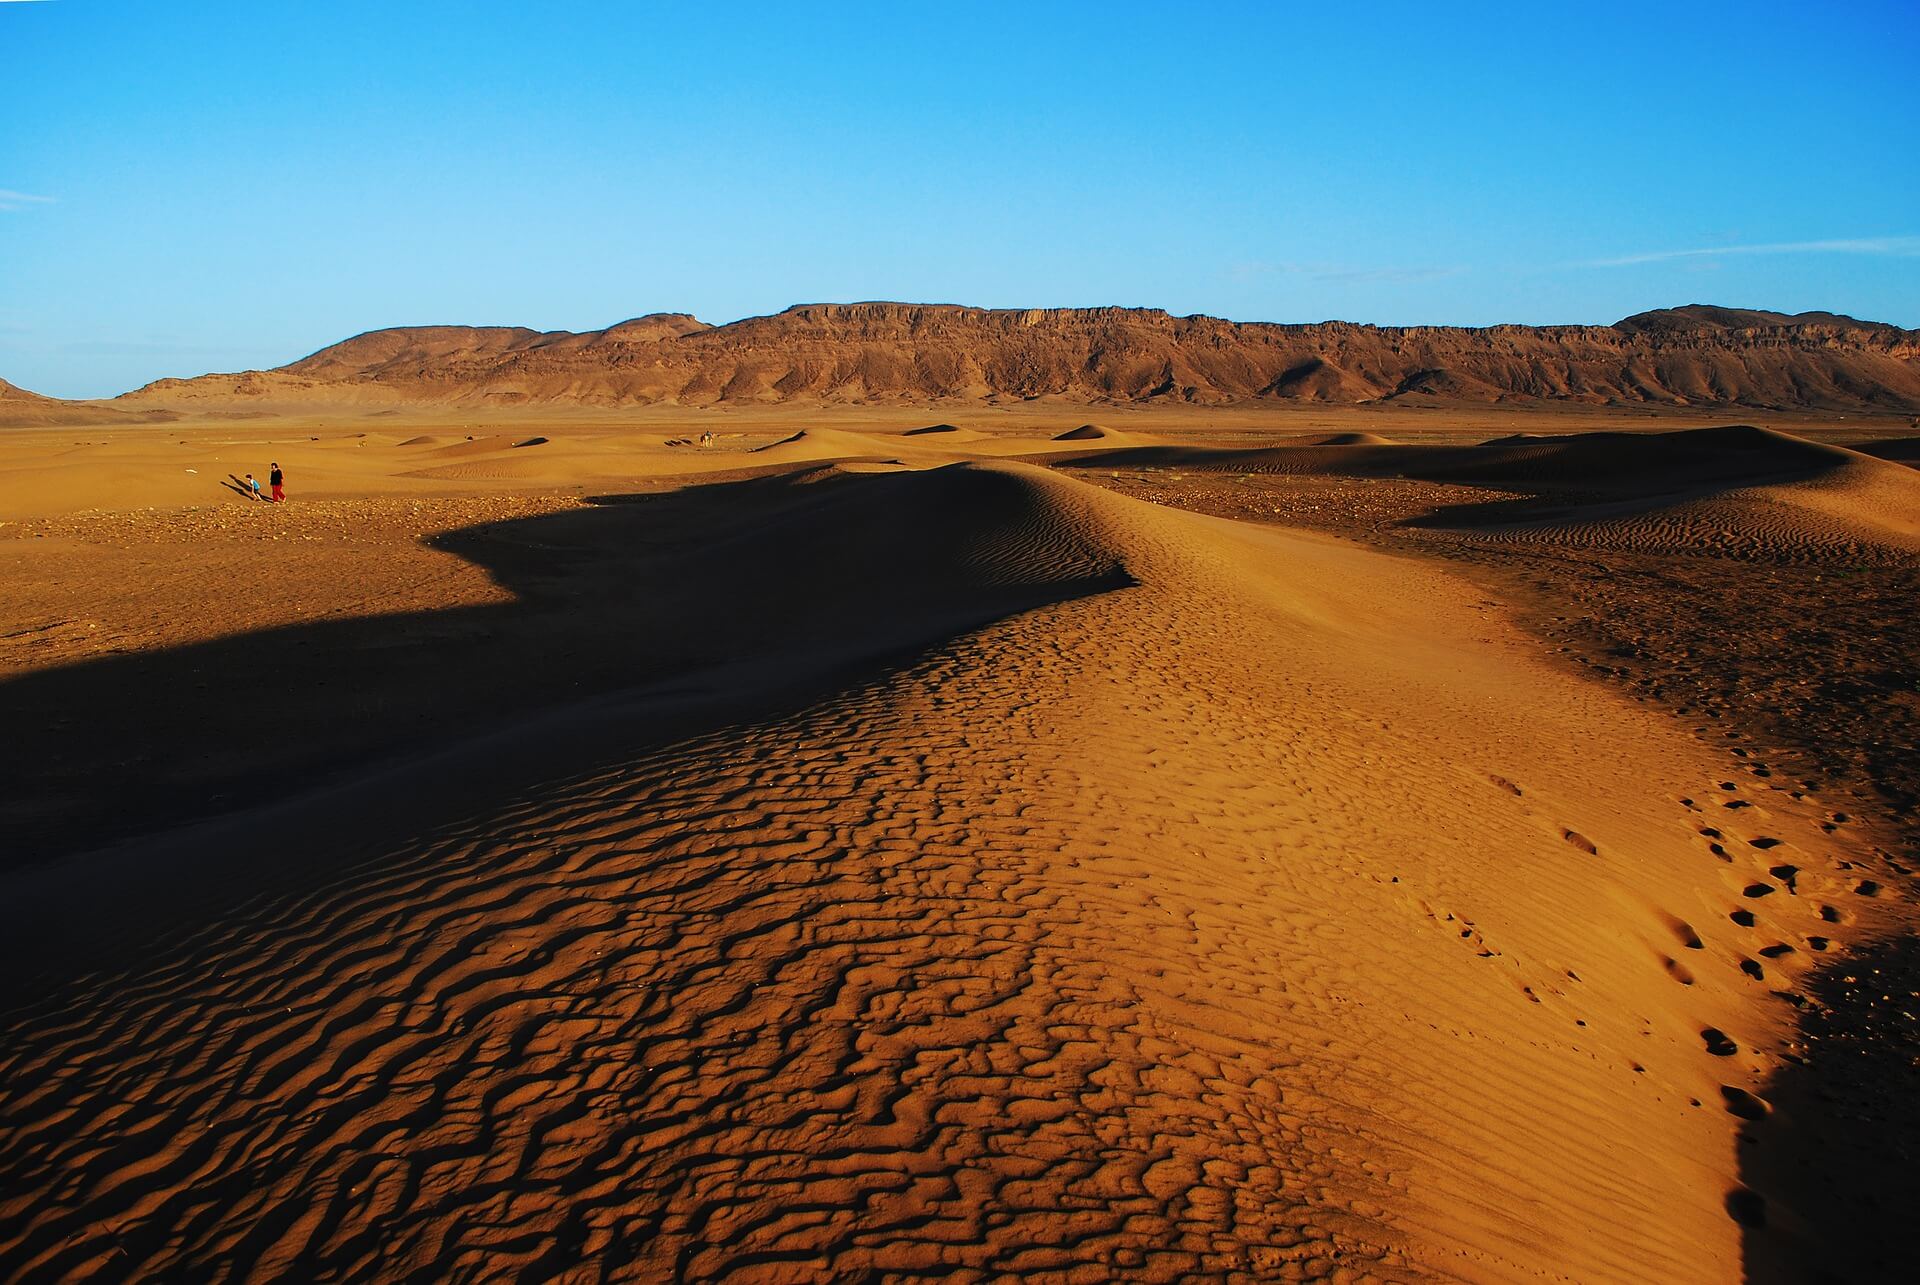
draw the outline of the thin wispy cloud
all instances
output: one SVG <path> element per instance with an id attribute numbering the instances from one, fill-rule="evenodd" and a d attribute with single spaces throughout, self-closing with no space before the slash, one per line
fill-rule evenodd
<path id="1" fill-rule="evenodd" d="M 1838 239 L 1730 246 L 1651 252 L 1587 261 L 1574 266 L 1594 268 L 1617 267 L 1669 261 L 1737 255 L 1837 254 L 1895 257 L 1920 257 L 1920 236 L 1898 236 L 1892 237 Z"/>
<path id="2" fill-rule="evenodd" d="M 1462 274 L 1467 269 L 1457 266 L 1399 266 L 1361 267 L 1333 264 L 1252 261 L 1233 264 L 1226 273 L 1232 280 L 1245 281 L 1271 275 L 1298 275 L 1315 280 L 1348 283 L 1401 283 L 1440 279 Z"/>
<path id="3" fill-rule="evenodd" d="M 55 198 L 4 189 L 0 189 L 0 211 L 15 211 L 31 205 L 50 204 L 55 202 Z M 1 4 L 9 0 L 0 0 Z"/>

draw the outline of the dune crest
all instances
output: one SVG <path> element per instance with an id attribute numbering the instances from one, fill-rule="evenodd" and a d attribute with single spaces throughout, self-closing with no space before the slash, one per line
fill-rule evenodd
<path id="1" fill-rule="evenodd" d="M 1657 435 L 1602 434 L 1488 443 L 1488 467 L 1454 471 L 1452 477 L 1540 487 L 1579 497 L 1571 503 L 1549 501 L 1487 506 L 1462 518 L 1460 529 L 1494 539 L 1653 552 L 1692 552 L 1795 560 L 1908 561 L 1920 558 L 1920 473 L 1849 449 L 1743 425 Z M 1443 511 L 1430 524 L 1448 526 L 1456 518 Z"/>
<path id="2" fill-rule="evenodd" d="M 1394 445 L 1394 439 L 1384 435 L 1367 431 L 1355 431 L 1330 434 L 1307 441 L 1305 445 L 1324 446 L 1371 446 Z"/>

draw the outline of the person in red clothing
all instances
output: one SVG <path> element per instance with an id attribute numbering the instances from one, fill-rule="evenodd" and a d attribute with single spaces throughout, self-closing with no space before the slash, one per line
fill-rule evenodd
<path id="1" fill-rule="evenodd" d="M 283 472 L 279 464 L 275 462 L 271 464 L 269 480 L 272 502 L 284 502 L 283 480 L 284 482 Z"/>

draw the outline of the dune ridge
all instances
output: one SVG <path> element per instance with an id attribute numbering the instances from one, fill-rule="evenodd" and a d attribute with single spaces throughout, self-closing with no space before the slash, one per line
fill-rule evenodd
<path id="1" fill-rule="evenodd" d="M 277 369 L 161 380 L 99 406 L 114 409 L 258 410 L 265 406 L 545 406 L 1001 403 L 1047 397 L 1089 404 L 1278 402 L 1337 404 L 1389 401 L 1411 405 L 1554 401 L 1599 405 L 1728 406 L 1920 413 L 1920 344 L 1915 332 L 1826 313 L 1784 314 L 1696 305 L 1633 316 L 1611 326 L 1378 327 L 1342 322 L 1296 325 L 1233 321 L 1137 308 L 994 310 L 947 305 L 859 303 L 799 305 L 775 314 L 712 327 L 679 313 L 641 317 L 597 332 L 543 332 L 507 327 L 405 327 L 364 333 Z"/>
<path id="2" fill-rule="evenodd" d="M 1518 435 L 1471 445 L 1394 444 L 1370 434 L 1346 434 L 1305 444 L 1263 447 L 1153 446 L 1053 457 L 1051 462 L 1068 468 L 1177 467 L 1198 471 L 1409 479 L 1523 493 L 1475 504 L 1449 506 L 1416 521 L 1490 539 L 1596 546 L 1643 552 L 1685 552 L 1864 562 L 1908 562 L 1920 556 L 1920 473 L 1901 464 L 1848 448 L 1744 424 L 1657 433 L 1592 432 L 1555 436 Z"/>
<path id="3" fill-rule="evenodd" d="M 1766 1069 L 1785 1019 L 1743 968 L 1759 946 L 1831 932 L 1819 909 L 1848 891 L 1821 855 L 1845 849 L 1793 801 L 1716 779 L 1695 745 L 1643 709 L 1543 665 L 1464 581 L 1334 542 L 1161 510 L 1020 464 L 970 464 L 895 475 L 799 474 L 791 499 L 708 555 L 738 574 L 778 550 L 784 609 L 806 622 L 807 579 L 850 607 L 810 626 L 821 645 L 844 649 L 864 618 L 920 621 L 913 653 L 792 708 L 650 740 L 645 702 L 517 738 L 552 774 L 471 797 L 423 796 L 413 814 L 336 847 L 336 829 L 287 822 L 278 878 L 130 958 L 45 977 L 0 1016 L 0 1263 L 10 1275 L 550 1272 L 583 1261 L 609 1277 L 1011 1273 L 1615 1280 L 1738 1278 L 1737 1097 Z M 834 566 L 849 519 L 894 533 L 875 546 L 984 616 L 900 614 L 884 580 Z M 257 862 L 250 837 L 216 827 L 180 841 L 207 861 Z M 14 897 L 6 927 L 65 935 L 33 897 Z M 1765 968 L 1792 976 L 1808 955 L 1768 953 Z M 86 878 L 104 856 L 41 876 Z M 153 869 L 138 844 L 110 860 Z"/>

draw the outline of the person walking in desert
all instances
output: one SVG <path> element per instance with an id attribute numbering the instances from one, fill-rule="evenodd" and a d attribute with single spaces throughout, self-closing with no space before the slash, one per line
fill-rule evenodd
<path id="1" fill-rule="evenodd" d="M 284 501 L 283 481 L 284 477 L 281 467 L 276 461 L 270 465 L 269 486 L 270 484 L 271 501 L 276 503 Z"/>
<path id="2" fill-rule="evenodd" d="M 245 475 L 245 483 L 250 499 L 256 501 L 261 500 L 260 483 L 250 472 Z"/>

